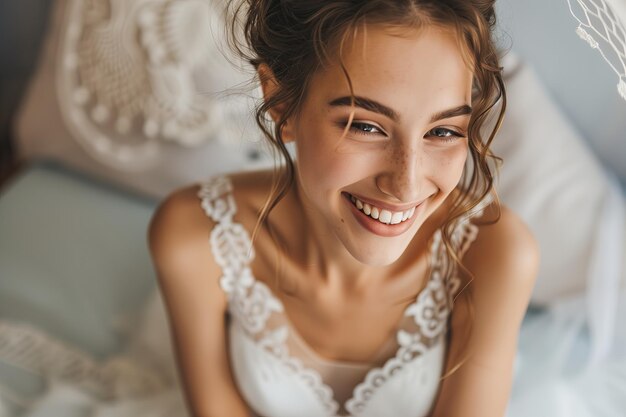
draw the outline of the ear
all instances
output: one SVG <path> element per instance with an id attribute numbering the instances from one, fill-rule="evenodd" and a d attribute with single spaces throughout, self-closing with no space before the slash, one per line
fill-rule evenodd
<path id="1" fill-rule="evenodd" d="M 273 72 L 267 64 L 261 63 L 258 67 L 257 71 L 261 85 L 264 101 L 266 102 L 278 92 L 279 84 L 275 77 Z M 281 134 L 282 133 L 283 142 L 287 143 L 295 140 L 294 129 L 294 118 L 292 117 L 287 120 L 283 126 Z M 269 109 L 270 116 L 276 124 L 284 112 L 286 106 L 282 103 Z"/>

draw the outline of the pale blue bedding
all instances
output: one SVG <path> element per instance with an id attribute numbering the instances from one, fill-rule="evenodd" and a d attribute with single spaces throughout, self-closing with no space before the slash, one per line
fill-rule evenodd
<path id="1" fill-rule="evenodd" d="M 39 162 L 33 164 L 13 177 L 0 191 L 0 318 L 32 324 L 70 345 L 90 353 L 96 358 L 112 355 L 123 347 L 126 336 L 124 329 L 117 325 L 118 317 L 130 316 L 142 306 L 146 297 L 156 284 L 146 244 L 146 229 L 157 202 L 139 198 L 50 163 Z M 4 383 L 17 392 L 30 397 L 44 388 L 43 380 L 35 375 L 0 362 L 0 385 Z"/>
<path id="2" fill-rule="evenodd" d="M 97 355 L 109 354 L 119 349 L 121 341 L 114 328 L 113 319 L 117 313 L 132 310 L 142 302 L 148 291 L 155 283 L 146 242 L 147 225 L 157 202 L 143 200 L 54 165 L 37 163 L 20 173 L 0 191 L 0 317 L 24 320 L 34 323 L 72 343 Z"/>

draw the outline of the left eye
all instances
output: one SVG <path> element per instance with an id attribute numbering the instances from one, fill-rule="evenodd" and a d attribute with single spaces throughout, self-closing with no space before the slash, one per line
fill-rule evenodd
<path id="1" fill-rule="evenodd" d="M 460 133 L 453 130 L 437 127 L 439 128 L 435 128 L 428 132 L 430 136 L 434 136 L 437 138 L 443 139 L 445 141 L 452 141 L 465 136 Z"/>

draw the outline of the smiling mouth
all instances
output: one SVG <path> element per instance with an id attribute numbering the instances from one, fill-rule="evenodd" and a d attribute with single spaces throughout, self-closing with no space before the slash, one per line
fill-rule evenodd
<path id="1" fill-rule="evenodd" d="M 364 214 L 373 219 L 383 224 L 389 225 L 393 225 L 401 223 L 411 219 L 415 212 L 416 207 L 413 207 L 407 210 L 394 212 L 386 209 L 382 209 L 370 204 L 363 202 L 349 193 L 346 193 L 353 205 Z"/>

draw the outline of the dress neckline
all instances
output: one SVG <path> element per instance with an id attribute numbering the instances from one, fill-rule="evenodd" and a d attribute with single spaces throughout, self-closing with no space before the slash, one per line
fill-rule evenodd
<path id="1" fill-rule="evenodd" d="M 326 406 L 330 409 L 336 410 L 341 409 L 349 411 L 350 415 L 354 415 L 354 410 L 358 405 L 367 401 L 366 393 L 376 378 L 386 378 L 390 376 L 385 374 L 404 360 L 399 359 L 404 356 L 407 346 L 401 340 L 403 333 L 407 334 L 401 327 L 402 321 L 410 314 L 411 310 L 419 309 L 421 303 L 426 303 L 428 292 L 433 290 L 429 285 L 434 278 L 433 267 L 437 252 L 441 229 L 437 229 L 431 238 L 427 278 L 423 287 L 418 293 L 415 298 L 403 311 L 402 315 L 396 324 L 393 339 L 389 339 L 376 353 L 376 359 L 375 363 L 356 362 L 327 359 L 317 352 L 300 334 L 291 321 L 285 310 L 283 302 L 264 281 L 257 279 L 249 268 L 249 276 L 251 286 L 257 285 L 265 288 L 267 295 L 275 305 L 277 310 L 281 312 L 286 324 L 285 326 L 288 333 L 306 352 L 310 359 L 323 366 L 345 369 L 361 370 L 365 373 L 352 388 L 347 399 L 341 402 L 335 397 L 335 392 L 315 369 L 301 364 L 301 359 L 291 355 L 290 351 L 283 349 L 284 361 L 297 361 L 302 369 L 316 374 L 317 384 L 313 387 L 320 392 L 326 393 L 320 398 L 327 398 Z M 382 354 L 390 344 L 395 342 L 397 346 L 386 359 L 381 360 Z"/>
<path id="2" fill-rule="evenodd" d="M 254 282 L 266 287 L 270 295 L 278 304 L 289 332 L 294 339 L 313 361 L 324 366 L 366 370 L 381 366 L 388 362 L 389 359 L 395 357 L 400 347 L 397 341 L 399 332 L 402 331 L 401 325 L 407 316 L 408 311 L 419 303 L 420 297 L 428 288 L 428 284 L 433 278 L 433 266 L 437 260 L 438 236 L 440 229 L 437 229 L 429 240 L 428 251 L 428 264 L 426 278 L 422 287 L 413 299 L 403 310 L 399 320 L 394 327 L 393 336 L 385 341 L 372 356 L 373 358 L 371 362 L 340 360 L 326 358 L 321 354 L 307 342 L 296 327 L 286 311 L 284 303 L 264 281 L 257 278 L 250 268 L 250 277 Z M 383 360 L 382 357 L 384 353 L 388 351 L 391 344 L 398 344 L 397 348 L 393 350 L 389 356 Z"/>

